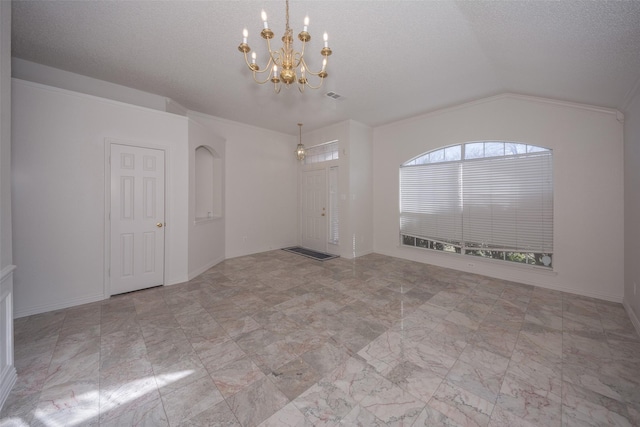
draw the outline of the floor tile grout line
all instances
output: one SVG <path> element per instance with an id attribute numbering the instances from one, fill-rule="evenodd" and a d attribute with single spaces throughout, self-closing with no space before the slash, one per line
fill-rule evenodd
<path id="1" fill-rule="evenodd" d="M 560 307 L 561 317 L 560 346 L 560 379 L 561 385 L 560 416 L 562 420 L 565 412 L 564 399 L 562 393 L 562 388 L 566 379 L 566 374 L 565 370 L 566 364 L 565 352 L 567 333 L 570 332 L 567 328 L 566 308 L 565 301 L 572 301 L 570 295 L 563 294 Z M 178 320 L 174 311 L 169 309 L 170 305 L 167 297 L 170 295 L 176 296 L 178 287 L 175 292 L 170 293 L 164 292 L 160 294 L 168 311 L 170 311 L 183 336 L 189 343 L 192 352 L 194 353 L 201 365 L 203 365 L 207 375 L 213 379 L 210 369 L 205 365 L 201 355 L 194 346 L 195 345 L 190 332 L 186 329 L 184 325 Z M 505 371 L 502 376 L 502 384 L 507 373 L 514 362 L 513 359 L 515 350 L 525 330 L 523 326 L 527 324 L 526 317 L 533 300 L 533 291 L 539 288 L 534 289 L 530 289 L 528 293 L 528 300 L 523 312 L 518 331 L 515 337 L 515 343 L 511 349 L 509 357 L 509 362 Z M 609 331 L 604 328 L 605 324 L 603 319 L 607 311 L 595 301 L 585 299 L 586 303 L 583 305 L 592 307 L 594 310 L 591 315 L 595 314 L 595 320 L 597 320 L 601 327 L 603 339 L 602 344 L 606 345 L 606 349 L 610 349 L 611 344 L 612 346 L 613 335 L 606 333 Z M 47 370 L 50 370 L 54 355 L 58 346 L 61 345 L 62 335 L 65 330 L 65 325 L 72 326 L 71 323 L 70 310 L 63 310 L 63 319 L 55 330 L 55 343 L 51 349 Z M 500 301 L 503 300 L 505 304 L 512 300 L 512 298 L 518 299 L 517 294 L 519 292 L 513 292 L 508 298 L 505 294 L 505 290 L 510 288 L 503 287 L 502 292 L 499 297 L 495 298 L 488 310 L 478 322 L 480 326 L 493 311 Z M 464 347 L 460 349 L 454 363 L 447 371 L 447 372 L 442 380 L 441 378 L 439 387 L 445 382 L 454 365 L 460 361 L 461 356 L 467 348 L 469 348 L 472 343 L 469 339 L 465 339 Z M 452 308 L 446 308 L 447 313 L 450 313 L 466 300 L 471 297 L 471 292 L 478 288 L 478 282 L 476 282 L 470 292 L 466 292 L 464 297 Z M 389 332 L 397 325 L 398 320 L 396 317 L 395 320 L 389 322 L 382 333 Z M 309 284 L 307 281 L 301 281 L 302 284 L 298 285 L 299 289 L 307 293 L 311 292 Z M 220 329 L 225 331 L 228 339 L 235 342 L 235 338 L 228 335 L 226 331 L 212 315 L 212 323 L 215 323 Z M 416 305 L 411 307 L 407 314 L 408 317 L 413 313 L 415 313 L 418 307 L 419 307 L 429 303 L 425 302 L 422 304 Z M 148 354 L 148 340 L 146 340 L 141 329 L 141 336 L 143 339 L 146 354 Z M 105 331 L 103 327 L 102 318 L 100 324 L 100 343 L 102 343 L 102 339 Z M 101 370 L 103 359 L 102 346 L 100 346 L 100 357 L 98 362 Z M 98 419 L 102 416 L 102 407 L 99 398 L 98 403 Z M 192 284 L 188 289 L 187 293 L 198 288 L 195 282 L 188 282 Z M 413 281 L 413 277 L 408 287 L 418 287 L 417 283 L 420 279 Z M 152 363 L 151 367 L 154 374 L 154 381 L 158 390 L 157 376 L 155 374 L 155 369 Z M 103 385 L 102 382 L 102 376 L 98 375 L 98 387 L 100 391 Z M 489 416 L 489 423 L 493 418 L 497 401 L 494 404 L 494 409 Z M 359 350 L 352 351 L 354 352 L 349 351 L 347 354 L 351 356 L 358 354 Z M 166 417 L 166 409 L 161 395 L 160 398 L 160 403 L 162 403 L 164 412 Z M 99 305 L 101 312 L 107 307 L 107 303 Z M 353 300 L 364 301 L 364 305 L 369 305 L 365 299 L 356 298 Z M 227 409 L 231 409 L 229 403 L 223 395 Z M 326 300 L 326 296 L 318 294 L 319 300 Z M 469 336 L 477 334 L 478 329 L 473 329 Z M 620 404 L 628 406 L 627 400 L 619 401 Z M 357 280 L 369 281 L 372 277 L 368 278 L 365 277 Z M 275 385 L 272 379 L 267 376 L 267 380 L 273 385 Z M 387 288 L 395 291 L 396 289 L 390 285 L 386 285 Z M 140 329 L 140 322 L 138 317 L 136 315 L 136 321 Z M 40 386 L 40 394 L 46 382 L 46 381 Z M 231 412 L 238 422 L 240 421 L 232 410 Z M 286 398 L 289 403 L 293 402 L 295 399 Z M 541 326 L 544 330 L 547 326 L 542 322 Z M 210 314 L 208 309 L 202 307 L 204 311 Z M 443 308 L 442 306 L 434 305 L 433 307 Z M 276 311 L 286 316 L 282 311 L 278 310 Z M 464 275 L 459 274 L 455 277 L 463 277 Z M 617 340 L 627 341 L 621 337 Z M 410 275 L 413 273 L 406 271 L 406 273 Z M 132 301 L 131 305 L 135 308 L 135 305 Z M 230 282 L 232 283 L 239 279 L 235 279 Z M 469 286 L 467 283 L 460 286 Z M 425 273 L 424 277 L 428 277 L 429 275 Z M 341 343 L 335 343 L 343 346 L 345 345 Z M 242 349 L 243 352 L 246 356 L 246 351 Z M 251 314 L 252 318 L 256 315 L 255 314 Z M 465 388 L 464 384 L 459 387 Z M 510 286 L 507 282 L 505 286 Z M 353 301 L 348 304 L 349 305 L 353 304 Z M 370 343 L 377 338 L 373 338 Z M 296 358 L 301 356 L 296 354 Z M 382 378 L 387 378 L 383 374 Z M 473 393 L 470 389 L 466 390 Z M 248 289 L 246 286 L 242 289 Z M 270 291 L 276 291 L 275 288 Z M 440 323 L 444 320 L 440 319 Z M 374 270 L 378 272 L 381 270 Z M 342 277 L 339 275 L 335 277 Z M 193 292 L 195 296 L 197 293 Z M 405 294 L 403 291 L 401 295 Z M 401 319 L 405 317 L 402 315 Z M 269 304 L 273 307 L 272 303 Z M 433 396 L 429 399 L 432 400 Z M 607 350 L 610 352 L 613 350 Z"/>

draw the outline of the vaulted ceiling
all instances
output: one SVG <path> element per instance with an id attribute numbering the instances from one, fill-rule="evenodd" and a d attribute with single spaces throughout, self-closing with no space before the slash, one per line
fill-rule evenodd
<path id="1" fill-rule="evenodd" d="M 285 26 L 285 1 L 223 1 L 13 1 L 12 50 L 15 57 L 165 96 L 194 111 L 296 135 L 298 122 L 304 122 L 306 131 L 348 119 L 376 126 L 456 104 L 504 92 L 533 95 L 624 110 L 640 81 L 640 1 L 342 1 L 290 0 L 290 23 L 296 35 L 302 28 L 303 17 L 309 14 L 312 39 L 305 54 L 310 66 L 320 68 L 323 31 L 327 31 L 333 54 L 329 59 L 328 77 L 322 89 L 301 94 L 294 87 L 275 96 L 271 86 L 255 84 L 238 48 L 244 27 L 249 30 L 249 44 L 263 63 L 267 48 L 258 34 L 262 27 L 260 11 L 265 8 L 278 45 Z M 325 96 L 331 90 L 343 96 L 338 101 Z"/>

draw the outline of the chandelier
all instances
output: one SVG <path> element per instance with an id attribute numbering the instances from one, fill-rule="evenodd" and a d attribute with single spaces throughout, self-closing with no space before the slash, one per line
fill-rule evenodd
<path id="1" fill-rule="evenodd" d="M 273 31 L 269 28 L 266 13 L 262 10 L 263 29 L 260 34 L 266 41 L 270 57 L 266 66 L 263 70 L 256 62 L 256 53 L 252 51 L 250 63 L 247 54 L 252 50 L 247 43 L 248 33 L 246 27 L 243 31 L 243 41 L 238 47 L 239 51 L 244 53 L 245 61 L 252 73 L 255 81 L 261 85 L 270 81 L 274 84 L 274 92 L 279 93 L 283 83 L 288 88 L 295 83 L 302 93 L 306 86 L 315 89 L 320 88 L 327 75 L 326 68 L 328 56 L 333 53 L 328 46 L 328 34 L 324 32 L 324 46 L 320 52 L 323 58 L 321 71 L 315 72 L 311 71 L 304 60 L 305 46 L 312 38 L 307 31 L 309 23 L 309 18 L 305 16 L 303 31 L 298 34 L 298 38 L 302 43 L 300 51 L 293 50 L 293 31 L 289 25 L 289 1 L 286 0 L 286 25 L 285 32 L 282 38 L 283 46 L 279 49 L 273 50 L 270 42 L 274 35 Z M 314 86 L 308 80 L 309 75 L 319 78 L 319 83 Z M 267 73 L 266 77 L 263 81 L 258 78 L 258 74 Z"/>
<path id="2" fill-rule="evenodd" d="M 297 159 L 301 161 L 304 160 L 306 155 L 306 151 L 304 145 L 303 146 L 302 141 L 301 130 L 303 125 L 302 123 L 298 123 L 300 135 L 299 142 L 296 149 L 295 153 L 297 157 Z"/>

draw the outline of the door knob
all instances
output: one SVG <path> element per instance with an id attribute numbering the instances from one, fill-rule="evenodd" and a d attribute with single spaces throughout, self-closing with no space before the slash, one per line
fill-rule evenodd
<path id="1" fill-rule="evenodd" d="M 325 213 L 322 213 L 321 216 L 325 216 Z"/>
<path id="2" fill-rule="evenodd" d="M 163 227 L 163 223 L 159 222 L 155 224 L 157 225 L 156 226 L 159 228 Z"/>

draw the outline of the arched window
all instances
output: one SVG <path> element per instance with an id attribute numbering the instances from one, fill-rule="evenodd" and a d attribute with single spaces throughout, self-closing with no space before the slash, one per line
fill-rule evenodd
<path id="1" fill-rule="evenodd" d="M 222 216 L 222 165 L 221 160 L 215 151 L 205 146 L 198 146 L 195 151 L 195 220 L 218 218 Z"/>
<path id="2" fill-rule="evenodd" d="M 553 202 L 552 151 L 545 148 L 516 142 L 494 141 L 477 141 L 442 148 L 425 153 L 406 162 L 400 168 L 400 236 L 402 245 L 535 265 L 552 269 L 553 245 Z"/>

